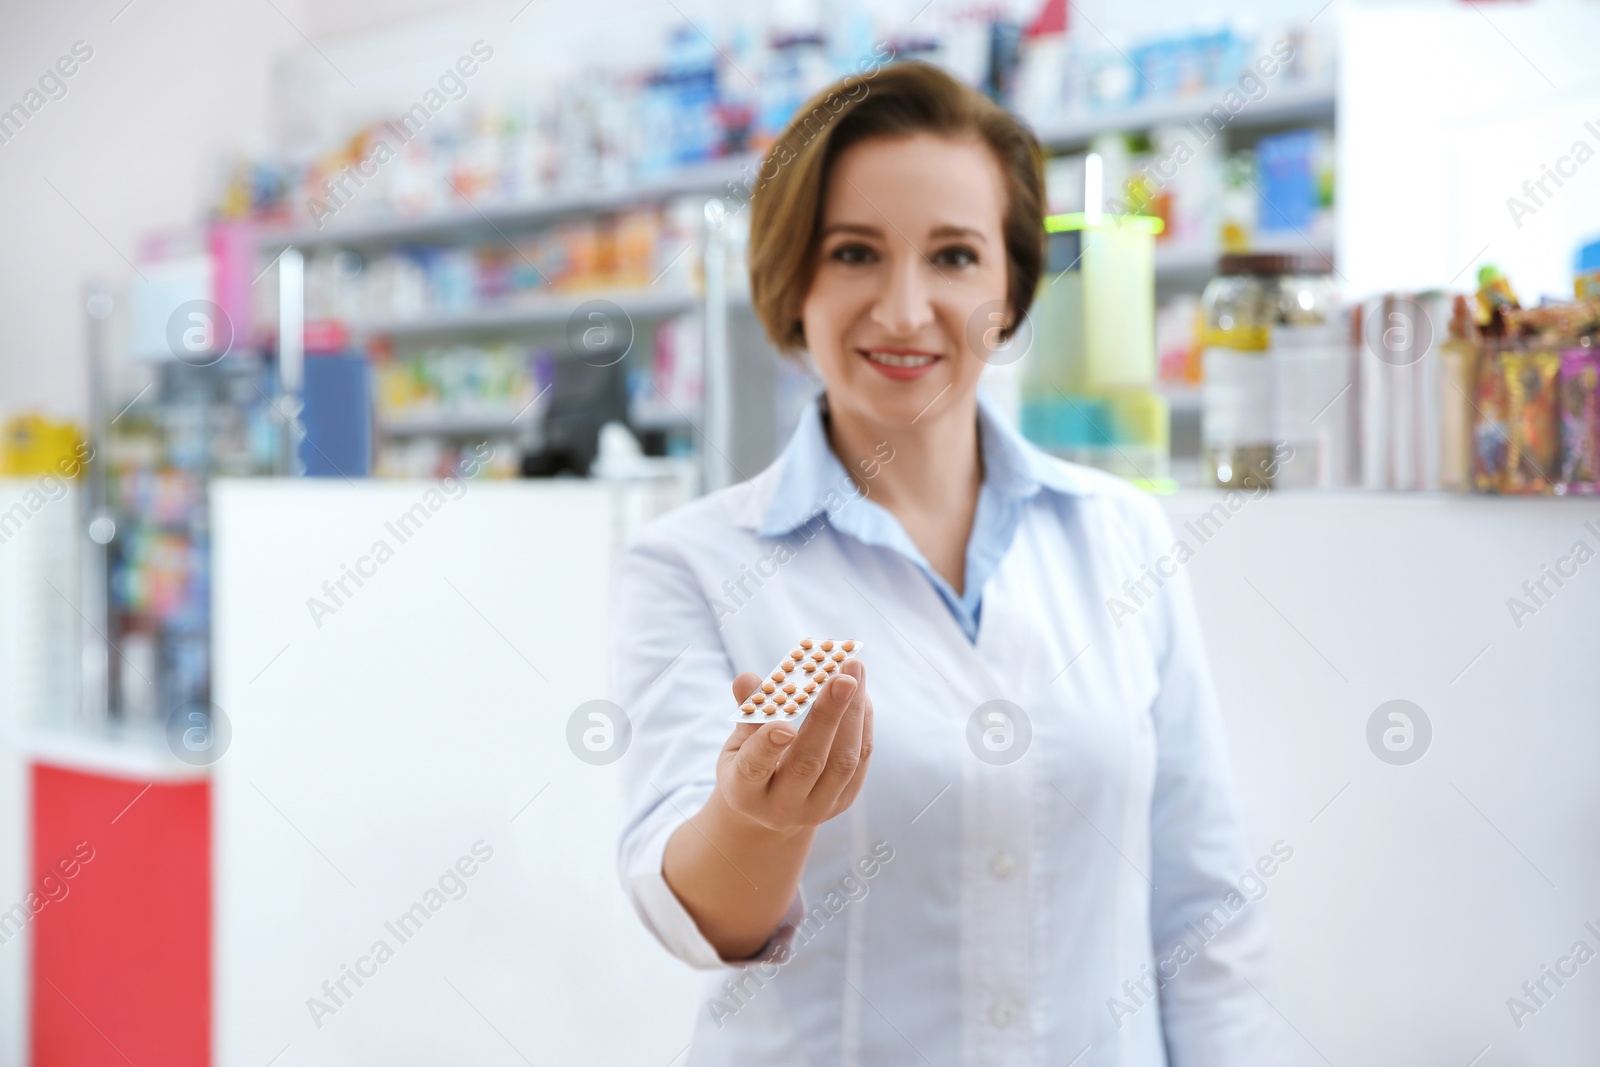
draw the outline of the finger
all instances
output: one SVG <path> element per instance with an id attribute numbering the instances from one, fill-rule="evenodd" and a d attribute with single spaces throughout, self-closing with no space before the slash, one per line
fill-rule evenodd
<path id="1" fill-rule="evenodd" d="M 796 736 L 796 731 L 792 724 L 781 720 L 761 724 L 739 748 L 734 761 L 735 776 L 738 782 L 750 789 L 765 789 L 779 764 L 781 758 Z M 736 730 L 748 728 L 746 724 L 738 724 Z"/>
<path id="2" fill-rule="evenodd" d="M 825 768 L 837 729 L 852 698 L 859 687 L 855 672 L 847 673 L 848 665 L 819 687 L 812 709 L 801 723 L 797 737 L 784 759 L 774 782 L 775 793 L 791 804 L 804 802 Z"/>
<path id="3" fill-rule="evenodd" d="M 735 704 L 741 704 L 757 690 L 763 677 L 752 671 L 741 672 L 733 681 L 732 688 Z"/>
<path id="4" fill-rule="evenodd" d="M 864 785 L 873 747 L 873 710 L 870 695 L 866 698 L 863 719 L 863 732 L 858 764 L 854 776 L 845 786 L 834 804 L 835 808 L 841 811 L 849 808 L 854 802 Z"/>
<path id="5" fill-rule="evenodd" d="M 732 689 L 736 704 L 740 704 L 759 687 L 761 677 L 753 672 L 746 671 L 738 675 L 732 682 Z M 723 746 L 723 752 L 738 750 L 762 723 L 758 722 L 742 723 L 736 724 Z"/>
<path id="6" fill-rule="evenodd" d="M 837 728 L 829 753 L 826 767 L 818 779 L 811 793 L 813 803 L 832 806 L 848 783 L 856 776 L 859 766 L 867 692 L 864 665 L 855 660 L 856 669 L 850 674 L 858 682 Z"/>
<path id="7" fill-rule="evenodd" d="M 722 752 L 738 751 L 748 739 L 764 723 L 760 722 L 741 722 L 736 724 L 722 747 Z"/>

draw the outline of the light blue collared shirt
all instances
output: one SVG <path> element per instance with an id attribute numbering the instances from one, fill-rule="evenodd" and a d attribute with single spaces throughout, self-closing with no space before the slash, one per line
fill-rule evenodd
<path id="1" fill-rule="evenodd" d="M 860 492 L 827 441 L 821 397 L 803 408 L 798 424 L 780 460 L 783 475 L 758 531 L 765 537 L 779 537 L 793 532 L 815 516 L 825 514 L 833 528 L 865 544 L 887 547 L 911 560 L 932 585 L 971 641 L 976 642 L 984 588 L 1011 544 L 1028 501 L 1044 489 L 1068 494 L 1074 485 L 1059 465 L 1045 461 L 980 397 L 978 407 L 979 438 L 984 474 L 966 553 L 964 590 L 960 594 L 932 567 L 892 513 Z M 870 494 L 870 478 L 862 472 Z"/>

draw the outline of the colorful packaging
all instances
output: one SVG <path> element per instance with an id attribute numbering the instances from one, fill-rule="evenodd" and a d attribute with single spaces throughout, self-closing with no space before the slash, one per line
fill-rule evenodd
<path id="1" fill-rule="evenodd" d="M 602 254 L 600 225 L 595 218 L 569 220 L 556 228 L 556 239 L 561 249 L 564 269 L 560 275 L 551 277 L 552 283 L 559 287 L 574 289 L 593 288 L 602 284 Z"/>
<path id="2" fill-rule="evenodd" d="M 613 251 L 614 261 L 610 266 L 611 284 L 620 287 L 646 287 L 652 282 L 657 247 L 661 239 L 661 221 L 659 208 L 651 207 L 622 212 L 616 220 L 613 235 Z"/>
<path id="3" fill-rule="evenodd" d="M 1508 352 L 1501 362 L 1507 393 L 1508 456 L 1502 490 L 1509 493 L 1552 493 L 1560 468 L 1560 424 L 1556 385 L 1561 361 L 1557 352 L 1547 350 Z"/>
<path id="4" fill-rule="evenodd" d="M 1562 458 L 1559 492 L 1589 494 L 1600 492 L 1600 350 L 1579 348 L 1567 350 L 1561 355 L 1560 387 Z"/>
<path id="5" fill-rule="evenodd" d="M 513 250 L 504 246 L 481 246 L 473 250 L 475 258 L 477 297 L 482 302 L 492 302 L 503 298 L 511 292 L 514 254 Z"/>
<path id="6" fill-rule="evenodd" d="M 1505 479 L 1508 451 L 1508 392 L 1502 364 L 1507 355 L 1492 345 L 1486 345 L 1478 363 L 1474 408 L 1472 474 L 1474 488 L 1481 492 L 1499 492 Z"/>
<path id="7" fill-rule="evenodd" d="M 1593 241 L 1581 247 L 1577 259 L 1574 286 L 1575 295 L 1578 300 L 1600 298 L 1600 241 Z"/>
<path id="8" fill-rule="evenodd" d="M 516 293 L 552 285 L 561 277 L 565 269 L 563 251 L 549 232 L 541 232 L 517 238 L 514 243 L 509 283 L 512 291 Z"/>

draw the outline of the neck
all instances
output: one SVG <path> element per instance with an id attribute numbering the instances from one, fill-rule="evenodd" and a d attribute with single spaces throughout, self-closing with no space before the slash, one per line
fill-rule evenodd
<path id="1" fill-rule="evenodd" d="M 864 494 L 898 516 L 914 513 L 970 518 L 983 478 L 977 419 L 977 397 L 971 394 L 959 401 L 939 404 L 909 425 L 882 424 L 844 405 L 829 404 L 828 439 L 833 450 Z"/>

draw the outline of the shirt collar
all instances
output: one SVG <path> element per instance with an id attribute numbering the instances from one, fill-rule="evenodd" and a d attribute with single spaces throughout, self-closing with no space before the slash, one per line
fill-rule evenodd
<path id="1" fill-rule="evenodd" d="M 823 417 L 825 393 L 803 406 L 798 425 L 773 468 L 772 491 L 756 530 L 763 536 L 775 537 L 789 533 L 821 513 L 831 518 L 863 495 L 828 443 Z M 1070 465 L 1052 458 L 1028 442 L 998 414 L 980 392 L 977 406 L 980 446 L 983 450 L 985 487 L 1006 499 L 1025 500 L 1034 497 L 1042 488 L 1070 496 L 1090 492 L 1090 481 Z"/>

